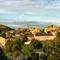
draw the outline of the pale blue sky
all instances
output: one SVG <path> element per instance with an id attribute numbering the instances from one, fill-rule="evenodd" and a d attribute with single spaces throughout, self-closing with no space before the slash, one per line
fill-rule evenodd
<path id="1" fill-rule="evenodd" d="M 0 22 L 13 22 L 26 21 L 37 21 L 50 22 L 55 22 L 60 23 L 60 0 L 0 0 Z"/>

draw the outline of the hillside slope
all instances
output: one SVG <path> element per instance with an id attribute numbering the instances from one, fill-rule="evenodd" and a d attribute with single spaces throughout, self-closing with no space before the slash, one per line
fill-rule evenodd
<path id="1" fill-rule="evenodd" d="M 0 24 L 0 33 L 12 30 L 15 30 L 7 26 L 3 25 Z"/>

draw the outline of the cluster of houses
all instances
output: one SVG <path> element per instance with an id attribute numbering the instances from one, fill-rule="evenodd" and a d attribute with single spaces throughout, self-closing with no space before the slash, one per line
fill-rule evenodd
<path id="1" fill-rule="evenodd" d="M 32 34 L 34 35 L 34 39 L 42 41 L 51 40 L 55 39 L 57 31 L 59 31 L 60 29 L 59 27 L 52 25 L 50 26 L 45 28 L 41 30 L 36 28 L 34 29 L 35 30 L 31 29 Z"/>
<path id="2" fill-rule="evenodd" d="M 47 27 L 41 30 L 42 29 L 36 28 L 31 28 L 25 29 L 27 28 L 22 29 L 18 29 L 10 31 L 9 31 L 2 35 L 4 36 L 0 37 L 0 45 L 4 46 L 6 41 L 8 40 L 12 40 L 12 38 L 19 37 L 20 37 L 20 40 L 25 40 L 25 42 L 26 40 L 25 44 L 30 44 L 31 40 L 35 39 L 38 40 L 42 41 L 51 40 L 55 39 L 57 31 L 59 31 L 60 29 L 59 27 L 55 26 L 52 25 L 52 26 Z M 27 39 L 29 41 L 26 41 Z"/>

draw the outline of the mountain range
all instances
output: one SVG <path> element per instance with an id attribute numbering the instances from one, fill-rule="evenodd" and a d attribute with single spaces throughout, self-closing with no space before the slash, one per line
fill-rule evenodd
<path id="1" fill-rule="evenodd" d="M 55 25 L 60 26 L 58 23 L 45 22 L 33 21 L 20 21 L 20 22 L 8 23 L 5 22 L 5 23 L 2 22 L 1 24 L 8 26 L 12 28 L 20 28 L 33 27 L 39 27 L 43 28 L 50 25 Z"/>

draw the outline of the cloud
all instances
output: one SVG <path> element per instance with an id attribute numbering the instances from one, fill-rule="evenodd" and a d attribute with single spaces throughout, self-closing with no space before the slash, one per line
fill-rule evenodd
<path id="1" fill-rule="evenodd" d="M 11 11 L 15 11 L 28 10 L 38 10 L 42 8 L 60 8 L 60 0 L 0 0 L 0 9 L 3 9 Z"/>
<path id="2" fill-rule="evenodd" d="M 40 17 L 43 17 L 44 18 L 46 17 L 47 18 L 48 17 L 48 18 L 55 18 L 56 17 L 56 18 L 59 18 L 60 17 L 60 0 L 0 0 L 0 20 L 5 20 L 8 19 L 12 21 L 12 18 L 13 20 L 15 19 L 15 20 L 21 20 L 22 21 L 22 20 L 38 20 L 38 19 L 40 20 Z M 36 16 L 39 16 L 39 17 L 36 17 Z M 43 20 L 42 18 L 41 20 Z M 36 18 L 35 17 L 36 17 Z"/>
<path id="3" fill-rule="evenodd" d="M 16 11 L 21 10 L 28 9 L 33 7 L 34 5 L 31 0 L 14 0 L 16 1 L 12 0 L 13 1 L 9 0 L 2 0 L 4 1 L 0 1 L 0 9 L 5 9 L 10 11 L 14 11 L 18 10 Z"/>

